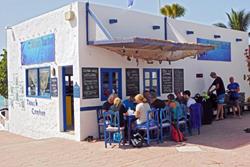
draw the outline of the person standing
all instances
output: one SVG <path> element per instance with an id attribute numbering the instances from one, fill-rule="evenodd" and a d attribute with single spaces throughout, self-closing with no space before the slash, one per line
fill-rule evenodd
<path id="1" fill-rule="evenodd" d="M 218 76 L 217 75 L 215 72 L 211 72 L 210 75 L 210 77 L 214 79 L 213 83 L 211 85 L 208 90 L 208 92 L 209 94 L 214 92 L 215 91 L 216 91 L 217 99 L 216 98 L 217 106 L 217 113 L 216 120 L 222 119 L 220 120 L 224 119 L 224 109 L 223 107 L 225 95 L 225 87 L 222 79 Z"/>
<path id="2" fill-rule="evenodd" d="M 234 82 L 234 78 L 232 77 L 230 77 L 229 80 L 230 84 L 228 84 L 227 89 L 229 90 L 228 95 L 229 93 L 229 99 L 233 106 L 233 112 L 235 117 L 236 115 L 236 111 L 237 109 L 240 119 L 241 117 L 241 113 L 239 104 L 239 100 L 240 94 L 239 96 L 240 87 L 238 83 L 236 82 Z"/>

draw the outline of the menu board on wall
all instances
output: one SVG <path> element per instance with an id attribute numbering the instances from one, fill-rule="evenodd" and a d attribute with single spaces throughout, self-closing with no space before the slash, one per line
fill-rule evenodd
<path id="1" fill-rule="evenodd" d="M 161 69 L 161 75 L 162 79 L 161 77 L 162 83 L 162 93 L 169 93 L 173 92 L 173 88 L 172 84 L 173 86 L 172 81 L 173 78 L 172 75 L 173 77 L 172 73 L 172 69 Z"/>
<path id="2" fill-rule="evenodd" d="M 53 97 L 57 97 L 58 95 L 58 87 L 57 78 L 51 78 L 51 96 Z"/>
<path id="3" fill-rule="evenodd" d="M 99 75 L 98 68 L 82 68 L 82 85 L 83 95 L 83 99 L 98 98 L 99 98 Z"/>
<path id="4" fill-rule="evenodd" d="M 139 79 L 139 69 L 135 68 L 128 68 L 130 69 L 126 69 L 126 94 L 127 96 L 134 95 L 139 93 L 140 89 L 139 84 L 140 86 Z"/>
<path id="5" fill-rule="evenodd" d="M 184 91 L 184 70 L 182 69 L 174 69 L 174 89 L 175 93 L 177 91 Z"/>

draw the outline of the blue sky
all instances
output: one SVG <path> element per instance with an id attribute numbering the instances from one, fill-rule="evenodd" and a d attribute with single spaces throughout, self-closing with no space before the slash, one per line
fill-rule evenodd
<path id="1" fill-rule="evenodd" d="M 230 12 L 231 8 L 238 10 L 245 9 L 246 11 L 250 11 L 250 4 L 249 0 L 161 0 L 161 5 L 167 4 L 178 3 L 185 7 L 187 11 L 185 16 L 179 19 L 210 25 L 214 23 L 221 22 L 226 23 L 227 19 L 225 12 Z M 6 48 L 6 42 L 5 27 L 9 25 L 14 25 L 28 19 L 42 14 L 65 5 L 69 3 L 74 2 L 74 0 L 1 0 L 0 19 L 0 49 Z M 155 14 L 159 14 L 159 0 L 135 0 L 134 6 L 129 10 L 140 10 L 151 13 Z M 99 3 L 126 8 L 127 6 L 127 0 L 88 0 L 91 2 Z"/>

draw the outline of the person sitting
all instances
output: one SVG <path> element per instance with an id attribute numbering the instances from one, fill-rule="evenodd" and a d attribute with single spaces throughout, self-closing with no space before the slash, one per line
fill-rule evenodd
<path id="1" fill-rule="evenodd" d="M 114 99 L 118 96 L 115 94 L 110 94 L 106 102 L 103 104 L 102 109 L 103 112 L 108 111 L 113 104 L 114 104 Z"/>
<path id="2" fill-rule="evenodd" d="M 239 94 L 240 88 L 238 83 L 236 82 L 234 82 L 234 78 L 232 77 L 229 78 L 230 84 L 228 84 L 227 89 L 229 90 L 228 95 L 229 93 L 229 99 L 233 106 L 233 112 L 235 117 L 236 115 L 236 110 L 238 111 L 239 117 L 240 119 L 241 117 L 241 113 L 239 103 L 239 99 L 240 95 Z"/>
<path id="3" fill-rule="evenodd" d="M 123 127 L 125 125 L 124 116 L 126 115 L 127 111 L 120 98 L 118 97 L 117 96 L 114 100 L 114 104 L 110 107 L 110 110 L 115 112 L 119 112 L 120 127 Z"/>
<path id="4" fill-rule="evenodd" d="M 175 97 L 176 95 L 175 101 L 176 101 L 181 104 L 185 104 L 185 100 L 183 96 L 181 91 L 175 91 Z"/>
<path id="5" fill-rule="evenodd" d="M 146 99 L 148 104 L 151 104 L 151 96 L 150 91 L 146 89 L 145 91 L 144 89 L 143 95 L 145 99 Z"/>
<path id="6" fill-rule="evenodd" d="M 166 105 L 164 101 L 157 98 L 157 95 L 155 91 L 151 91 L 151 106 L 150 104 L 151 108 L 160 109 L 165 108 Z"/>
<path id="7" fill-rule="evenodd" d="M 135 102 L 137 103 L 135 113 L 135 117 L 137 118 L 136 123 L 137 125 L 141 125 L 145 123 L 147 120 L 147 112 L 151 110 L 149 103 L 148 103 L 146 98 L 141 94 L 139 94 L 135 96 Z"/>
<path id="8" fill-rule="evenodd" d="M 186 105 L 189 109 L 191 105 L 196 103 L 196 101 L 192 98 L 191 97 L 191 92 L 189 90 L 185 90 L 183 93 L 183 96 L 186 101 Z"/>
<path id="9" fill-rule="evenodd" d="M 130 108 L 130 110 L 134 110 L 135 112 L 135 105 L 136 107 L 135 102 L 135 98 L 134 100 L 135 96 L 136 95 L 130 95 L 128 99 L 124 100 L 123 103 L 126 109 L 127 112 Z"/>
<path id="10" fill-rule="evenodd" d="M 169 106 L 170 107 L 173 117 L 174 122 L 176 119 L 177 121 L 178 115 L 178 108 L 180 108 L 180 106 L 179 102 L 175 100 L 175 98 L 174 94 L 169 94 L 167 97 L 168 99 L 166 103 L 168 107 Z"/>

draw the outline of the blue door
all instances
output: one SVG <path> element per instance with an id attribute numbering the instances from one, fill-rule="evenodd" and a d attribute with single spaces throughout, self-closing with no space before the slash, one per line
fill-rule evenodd
<path id="1" fill-rule="evenodd" d="M 102 68 L 101 71 L 101 99 L 102 101 L 107 100 L 108 96 L 113 93 L 116 93 L 121 99 L 122 97 L 122 84 L 121 73 L 121 69 L 113 68 Z"/>

